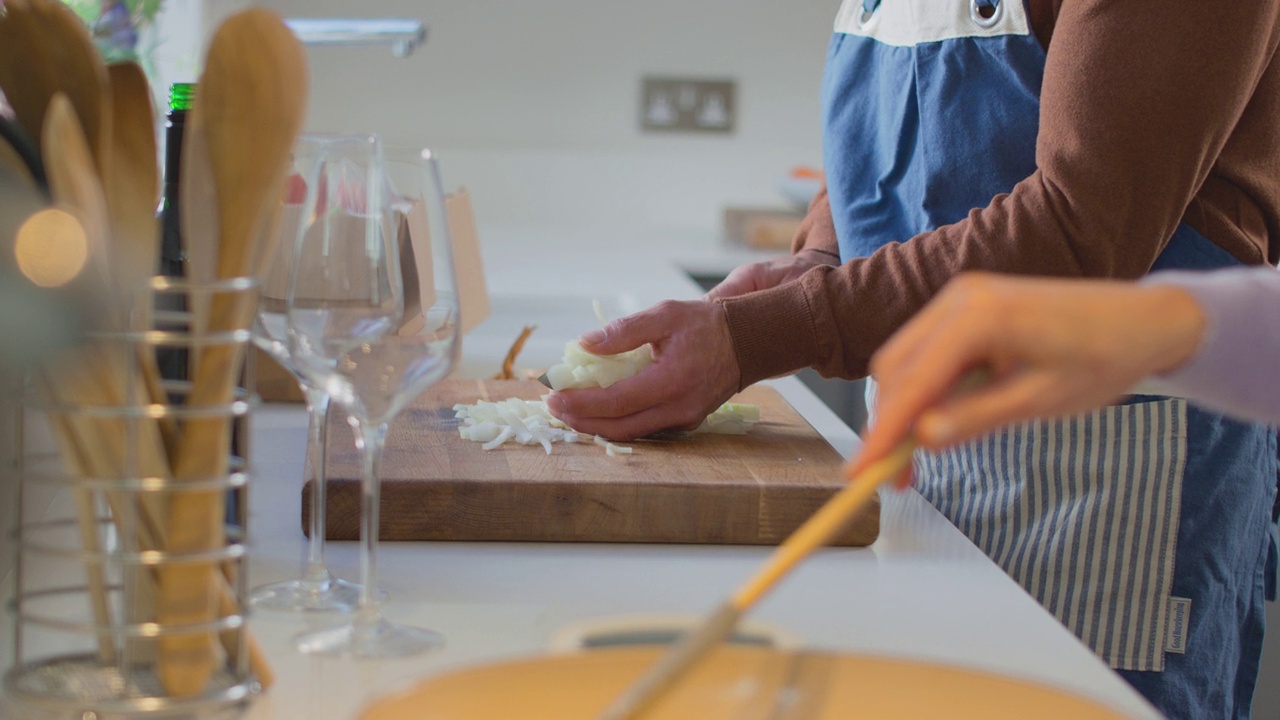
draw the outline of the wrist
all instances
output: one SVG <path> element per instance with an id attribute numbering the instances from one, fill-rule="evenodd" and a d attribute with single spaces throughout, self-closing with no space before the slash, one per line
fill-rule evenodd
<path id="1" fill-rule="evenodd" d="M 1165 374 L 1175 371 L 1186 363 L 1199 351 L 1205 332 L 1207 321 L 1203 308 L 1193 294 L 1183 288 L 1173 285 L 1153 285 L 1143 289 L 1148 301 L 1149 317 L 1153 318 L 1156 330 L 1160 333 L 1163 361 L 1153 370 L 1153 374 Z"/>

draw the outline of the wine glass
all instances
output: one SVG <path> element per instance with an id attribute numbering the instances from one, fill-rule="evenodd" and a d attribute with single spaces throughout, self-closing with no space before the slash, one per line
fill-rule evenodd
<path id="1" fill-rule="evenodd" d="M 343 178 L 364 178 L 364 183 L 350 182 L 350 191 L 361 195 L 367 214 L 382 218 L 381 231 L 332 235 L 322 242 L 301 238 L 296 262 L 329 290 L 327 298 L 293 299 L 289 306 L 289 339 L 307 372 L 322 379 L 332 398 L 347 411 L 362 458 L 361 585 L 360 607 L 351 622 L 303 633 L 296 638 L 296 647 L 306 653 L 343 654 L 366 658 L 408 657 L 439 646 L 444 638 L 434 631 L 390 623 L 382 614 L 378 598 L 370 589 L 376 587 L 380 491 L 380 463 L 391 422 L 413 399 L 448 374 L 456 362 L 459 332 L 458 309 L 450 242 L 438 165 L 429 151 L 393 152 L 384 161 L 374 149 L 366 154 L 338 153 L 330 146 L 325 163 L 333 167 L 346 166 Z M 413 250 L 414 262 L 400 266 L 401 251 L 406 242 Z"/>
<path id="2" fill-rule="evenodd" d="M 309 417 L 307 463 L 312 481 L 307 560 L 301 578 L 256 587 L 249 596 L 254 607 L 290 612 L 349 612 L 359 605 L 360 585 L 335 577 L 329 570 L 325 561 L 326 471 L 327 424 L 330 399 L 328 392 L 302 372 L 289 347 L 287 332 L 289 291 L 297 268 L 293 258 L 302 233 L 324 233 L 324 212 L 304 214 L 304 208 L 308 207 L 308 192 L 319 192 L 333 186 L 320 182 L 322 149 L 329 144 L 378 142 L 375 137 L 355 135 L 313 135 L 300 136 L 294 145 L 293 170 L 286 182 L 274 241 L 275 257 L 263 282 L 263 295 L 252 333 L 254 343 L 293 375 L 303 392 Z M 322 209 L 334 201 L 333 197 L 317 197 L 309 207 Z M 304 281 L 298 291 L 304 298 L 318 289 Z"/>

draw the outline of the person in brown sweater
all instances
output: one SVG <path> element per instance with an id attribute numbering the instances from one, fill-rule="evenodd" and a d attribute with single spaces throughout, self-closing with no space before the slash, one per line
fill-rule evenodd
<path id="1" fill-rule="evenodd" d="M 827 377 L 862 378 L 876 349 L 960 271 L 982 270 L 1033 276 L 1137 278 L 1155 269 L 1200 269 L 1280 261 L 1280 3 L 1202 2 L 1155 6 L 1135 0 L 845 0 L 837 18 L 823 84 L 825 188 L 815 199 L 787 257 L 740 267 L 700 301 L 662 303 L 581 337 L 588 351 L 613 355 L 651 342 L 657 361 L 639 375 L 608 388 L 554 393 L 548 408 L 574 428 L 619 440 L 694 425 L 735 392 L 760 380 L 811 366 Z M 1276 554 L 1271 513 L 1278 473 L 1275 429 L 1234 422 L 1175 397 L 1134 396 L 1097 414 L 1029 424 L 941 454 L 918 456 L 916 473 L 921 493 L 1159 708 L 1171 717 L 1248 717 L 1261 646 L 1263 596 L 1274 591 Z"/>

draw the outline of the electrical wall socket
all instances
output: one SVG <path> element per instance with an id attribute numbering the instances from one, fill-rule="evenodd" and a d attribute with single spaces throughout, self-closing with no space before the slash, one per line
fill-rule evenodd
<path id="1" fill-rule="evenodd" d="M 736 122 L 736 82 L 732 80 L 651 76 L 642 78 L 640 113 L 641 130 L 655 132 L 732 133 Z"/>

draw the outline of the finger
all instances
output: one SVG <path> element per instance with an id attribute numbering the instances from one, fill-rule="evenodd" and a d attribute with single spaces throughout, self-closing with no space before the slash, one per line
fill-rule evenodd
<path id="1" fill-rule="evenodd" d="M 917 438 L 926 447 L 936 449 L 968 440 L 1020 421 L 1041 417 L 1060 416 L 1070 401 L 1051 375 L 1044 373 L 1020 372 L 989 384 L 985 387 L 953 398 L 928 411 L 921 416 L 916 427 Z"/>
<path id="2" fill-rule="evenodd" d="M 885 376 L 901 368 L 910 360 L 927 350 L 945 315 L 951 311 L 936 301 L 927 305 L 894 333 L 873 355 L 870 366 L 872 373 L 878 376 Z"/>
<path id="3" fill-rule="evenodd" d="M 647 367 L 635 376 L 620 381 L 606 388 L 590 388 L 570 389 L 554 392 L 548 399 L 548 409 L 564 421 L 564 417 L 614 419 L 629 416 L 649 408 L 678 401 L 682 397 L 666 365 L 656 364 Z"/>
<path id="4" fill-rule="evenodd" d="M 913 484 L 914 478 L 912 466 L 908 466 L 894 479 L 893 483 L 895 488 L 900 491 L 908 488 Z"/>
<path id="5" fill-rule="evenodd" d="M 892 370 L 887 378 L 879 378 L 876 409 L 876 424 L 867 439 L 873 453 L 886 454 L 913 431 L 922 413 L 942 403 L 974 366 L 984 364 L 980 359 L 985 355 L 975 350 L 968 344 L 973 337 L 945 328 L 940 335 L 938 346 L 931 351 L 916 354 Z"/>
<path id="6" fill-rule="evenodd" d="M 559 418 L 578 432 L 601 436 L 607 439 L 618 441 L 632 440 L 650 435 L 665 430 L 691 430 L 701 422 L 689 423 L 684 414 L 666 405 L 648 408 L 633 414 L 620 417 L 580 417 L 569 413 Z"/>
<path id="7" fill-rule="evenodd" d="M 735 267 L 726 278 L 704 295 L 704 299 L 711 300 L 722 298 L 733 297 L 751 292 L 759 288 L 759 279 L 760 269 L 757 263 Z"/>
<path id="8" fill-rule="evenodd" d="M 611 355 L 633 350 L 647 343 L 654 343 L 666 338 L 677 324 L 672 319 L 677 309 L 677 304 L 671 301 L 664 301 L 656 306 L 610 322 L 603 328 L 585 333 L 580 337 L 580 342 L 585 350 L 600 355 Z"/>
<path id="9" fill-rule="evenodd" d="M 883 422 L 878 418 L 874 427 L 864 434 L 864 441 L 862 449 L 847 465 L 844 471 L 845 480 L 850 480 L 870 465 L 888 455 L 908 434 L 909 426 L 890 417 L 887 421 Z"/>

